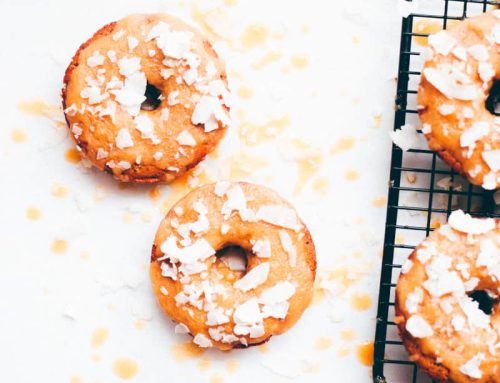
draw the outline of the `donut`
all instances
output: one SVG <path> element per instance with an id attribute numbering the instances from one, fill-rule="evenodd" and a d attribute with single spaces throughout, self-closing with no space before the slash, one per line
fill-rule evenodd
<path id="1" fill-rule="evenodd" d="M 213 347 L 223 350 L 246 347 L 266 342 L 271 336 L 283 333 L 295 324 L 311 301 L 316 269 L 315 249 L 310 233 L 292 206 L 273 191 L 262 186 L 246 183 L 234 183 L 222 181 L 215 184 L 206 185 L 193 190 L 173 206 L 159 226 L 152 249 L 150 272 L 153 289 L 160 307 L 176 324 L 175 333 L 190 333 L 194 343 L 201 347 Z M 230 258 L 225 261 L 222 254 L 225 250 L 236 246 L 244 255 L 243 262 L 236 262 L 237 257 Z"/>
<path id="2" fill-rule="evenodd" d="M 198 31 L 176 18 L 165 14 L 135 14 L 104 26 L 79 48 L 65 72 L 62 99 L 65 116 L 70 133 L 82 155 L 98 168 L 111 174 L 117 179 L 124 182 L 144 183 L 171 182 L 198 163 L 215 148 L 224 135 L 229 122 L 229 94 L 224 64 L 213 49 L 210 43 Z"/>
<path id="3" fill-rule="evenodd" d="M 434 151 L 457 172 L 465 176 L 471 183 L 489 190 L 497 189 L 500 184 L 500 119 L 490 112 L 494 106 L 489 105 L 493 99 L 488 97 L 490 92 L 495 93 L 498 89 L 493 89 L 495 82 L 500 76 L 500 10 L 494 10 L 460 22 L 449 29 L 429 36 L 429 48 L 425 53 L 426 57 L 417 94 L 418 113 L 422 124 L 422 131 L 427 139 L 430 148 Z"/>
<path id="4" fill-rule="evenodd" d="M 491 218 L 474 218 L 458 210 L 450 215 L 448 223 L 436 230 L 416 248 L 402 267 L 400 276 L 396 286 L 395 319 L 401 337 L 410 357 L 434 379 L 441 382 L 476 383 L 500 383 L 500 220 Z"/>

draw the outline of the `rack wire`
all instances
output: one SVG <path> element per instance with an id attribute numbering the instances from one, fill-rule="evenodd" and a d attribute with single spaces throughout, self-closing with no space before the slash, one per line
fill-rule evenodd
<path id="1" fill-rule="evenodd" d="M 435 153 L 429 150 L 423 138 L 422 144 L 405 152 L 393 144 L 392 153 L 386 222 L 374 350 L 373 379 L 375 383 L 428 383 L 432 380 L 410 360 L 397 332 L 397 327 L 394 321 L 394 303 L 395 289 L 401 266 L 416 246 L 420 242 L 434 229 L 444 222 L 452 211 L 459 208 L 475 216 L 500 217 L 494 201 L 494 194 L 472 185 L 446 165 Z M 397 88 L 394 130 L 400 129 L 405 124 L 412 123 L 419 127 L 416 100 L 416 96 L 422 61 L 421 55 L 427 36 L 436 29 L 445 29 L 455 22 L 486 11 L 492 7 L 500 5 L 500 0 L 433 0 L 402 20 L 402 25 Z"/>

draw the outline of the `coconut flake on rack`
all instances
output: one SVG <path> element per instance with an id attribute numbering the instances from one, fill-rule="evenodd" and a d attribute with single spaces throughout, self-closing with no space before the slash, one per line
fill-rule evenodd
<path id="1" fill-rule="evenodd" d="M 461 134 L 460 139 L 460 147 L 469 147 L 472 151 L 475 147 L 475 143 L 484 137 L 489 134 L 490 129 L 489 122 L 481 121 L 474 123 L 471 127 L 467 129 Z"/>
<path id="2" fill-rule="evenodd" d="M 431 47 L 437 52 L 435 53 L 441 54 L 445 56 L 448 55 L 456 44 L 456 40 L 449 32 L 445 31 L 440 31 L 440 32 L 433 34 L 428 37 L 428 42 Z"/>
<path id="3" fill-rule="evenodd" d="M 495 173 L 499 171 L 500 169 L 500 149 L 496 149 L 498 150 L 484 151 L 482 153 L 482 157 L 483 159 L 487 164 L 491 171 L 495 172 Z"/>
<path id="4" fill-rule="evenodd" d="M 481 362 L 484 360 L 485 356 L 483 353 L 478 353 L 466 363 L 465 364 L 461 366 L 459 370 L 464 374 L 470 377 L 475 379 L 479 379 L 483 376 L 482 372 L 480 368 Z"/>
<path id="5" fill-rule="evenodd" d="M 474 45 L 469 47 L 467 50 L 470 55 L 475 59 L 478 61 L 487 61 L 489 58 L 489 54 L 487 49 L 486 46 L 485 46 L 481 44 L 477 44 L 479 45 Z"/>
<path id="6" fill-rule="evenodd" d="M 486 329 L 490 328 L 490 316 L 481 311 L 479 307 L 479 303 L 473 300 L 467 296 L 460 298 L 458 302 L 460 307 L 466 315 L 470 328 L 477 328 Z"/>
<path id="7" fill-rule="evenodd" d="M 455 106 L 452 104 L 443 104 L 438 107 L 438 109 L 439 113 L 443 116 L 447 116 L 455 112 Z"/>
<path id="8" fill-rule="evenodd" d="M 493 277 L 498 281 L 500 281 L 500 259 L 497 254 L 500 254 L 500 248 L 490 239 L 483 239 L 480 243 L 480 252 L 476 260 L 476 266 L 479 267 L 483 266 L 487 268 L 488 274 Z"/>
<path id="9" fill-rule="evenodd" d="M 424 281 L 423 286 L 429 293 L 433 297 L 438 298 L 449 293 L 465 294 L 465 288 L 462 280 L 456 271 L 450 271 L 452 263 L 452 257 L 439 254 L 432 258 L 431 262 L 425 268 L 428 278 L 428 279 Z"/>
<path id="10" fill-rule="evenodd" d="M 241 290 L 245 292 L 254 289 L 266 281 L 268 277 L 270 268 L 270 264 L 267 262 L 258 265 L 245 274 L 242 278 L 238 280 L 234 283 L 234 287 Z"/>
<path id="11" fill-rule="evenodd" d="M 441 66 L 424 69 L 423 73 L 426 79 L 438 90 L 449 99 L 456 99 L 466 101 L 470 101 L 477 98 L 479 90 L 471 81 L 470 77 L 455 68 L 451 65 L 441 64 Z"/>
<path id="12" fill-rule="evenodd" d="M 471 234 L 482 234 L 494 229 L 495 227 L 495 220 L 490 218 L 480 219 L 471 217 L 470 215 L 465 213 L 461 210 L 457 210 L 452 212 L 448 220 L 449 225 L 454 229 L 460 232 Z"/>
<path id="13" fill-rule="evenodd" d="M 297 231 L 300 231 L 303 227 L 301 223 L 299 223 L 297 215 L 294 209 L 288 207 L 284 205 L 264 205 L 260 206 L 256 214 L 257 219 L 274 225 L 290 229 Z"/>
<path id="14" fill-rule="evenodd" d="M 418 338 L 423 338 L 428 337 L 433 335 L 433 329 L 425 319 L 418 315 L 413 315 L 406 321 L 406 329 L 413 337 Z"/>
<path id="15" fill-rule="evenodd" d="M 416 313 L 418 309 L 418 305 L 422 303 L 423 301 L 424 294 L 423 290 L 419 287 L 416 287 L 414 291 L 408 294 L 405 303 L 406 310 L 411 314 L 415 314 Z"/>
<path id="16" fill-rule="evenodd" d="M 408 151 L 409 149 L 414 148 L 418 146 L 419 139 L 417 130 L 415 129 L 414 125 L 408 124 L 404 124 L 400 129 L 390 132 L 390 136 L 394 144 L 400 148 L 404 151 Z"/>
<path id="17" fill-rule="evenodd" d="M 480 77 L 482 81 L 486 83 L 488 82 L 495 76 L 495 72 L 493 66 L 489 63 L 480 62 L 478 66 L 478 72 Z"/>
<path id="18" fill-rule="evenodd" d="M 467 60 L 467 51 L 463 46 L 459 45 L 452 49 L 452 51 L 453 55 L 460 60 L 465 61 Z"/>

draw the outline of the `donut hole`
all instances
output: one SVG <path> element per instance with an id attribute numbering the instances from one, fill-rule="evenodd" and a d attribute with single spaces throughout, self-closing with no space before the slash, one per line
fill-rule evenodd
<path id="1" fill-rule="evenodd" d="M 148 82 L 146 88 L 146 90 L 144 95 L 146 99 L 141 105 L 141 110 L 150 111 L 157 109 L 161 103 L 161 91 L 153 85 Z"/>
<path id="2" fill-rule="evenodd" d="M 248 265 L 248 255 L 246 250 L 241 247 L 237 245 L 227 245 L 222 248 L 216 252 L 216 263 L 215 265 L 218 271 L 222 273 L 226 278 L 231 279 L 239 279 L 246 273 Z"/>
<path id="3" fill-rule="evenodd" d="M 500 80 L 498 81 L 496 80 L 491 88 L 488 96 L 486 100 L 486 109 L 491 113 L 497 116 L 500 116 Z"/>
<path id="4" fill-rule="evenodd" d="M 479 305 L 479 309 L 488 315 L 491 315 L 493 310 L 494 305 L 497 303 L 497 300 L 493 297 L 487 292 L 483 290 L 479 290 L 472 292 L 469 296 L 472 300 L 476 301 Z"/>

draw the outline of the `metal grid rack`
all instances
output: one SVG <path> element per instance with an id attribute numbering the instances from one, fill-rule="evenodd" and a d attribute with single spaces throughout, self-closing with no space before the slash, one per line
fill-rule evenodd
<path id="1" fill-rule="evenodd" d="M 473 215 L 480 216 L 500 217 L 494 201 L 494 194 L 471 185 L 442 161 L 435 153 L 428 150 L 424 140 L 423 146 L 404 152 L 393 144 L 392 154 L 386 223 L 374 351 L 373 380 L 377 383 L 423 383 L 431 382 L 430 378 L 408 359 L 408 356 L 397 333 L 397 328 L 394 322 L 394 293 L 401 265 L 418 243 L 426 237 L 440 223 L 445 222 L 451 211 L 460 208 Z M 398 129 L 405 124 L 410 123 L 419 124 L 417 114 L 416 95 L 422 62 L 421 51 L 429 31 L 427 25 L 445 29 L 452 23 L 480 13 L 500 4 L 500 0 L 435 0 L 429 5 L 430 11 L 420 9 L 402 20 L 402 26 L 394 130 Z"/>

